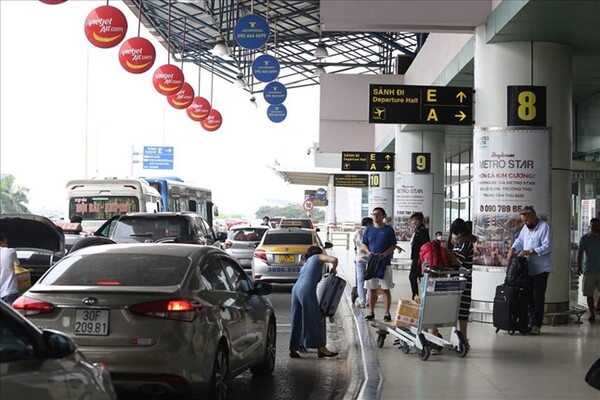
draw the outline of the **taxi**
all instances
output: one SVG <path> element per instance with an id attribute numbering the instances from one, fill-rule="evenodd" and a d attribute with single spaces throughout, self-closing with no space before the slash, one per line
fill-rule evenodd
<path id="1" fill-rule="evenodd" d="M 292 226 L 287 226 L 268 230 L 264 235 L 254 252 L 252 262 L 252 275 L 255 281 L 262 281 L 276 283 L 294 283 L 298 278 L 301 268 L 305 262 L 304 255 L 307 249 L 311 246 L 319 246 L 325 250 L 333 247 L 333 243 L 327 242 L 323 243 L 315 230 Z"/>

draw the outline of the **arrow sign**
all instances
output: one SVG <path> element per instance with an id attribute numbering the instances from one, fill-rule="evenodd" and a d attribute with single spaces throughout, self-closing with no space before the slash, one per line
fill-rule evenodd
<path id="1" fill-rule="evenodd" d="M 341 169 L 344 171 L 368 171 L 375 172 L 379 171 L 390 172 L 394 170 L 394 153 L 388 153 L 374 152 L 370 153 L 366 152 L 342 152 L 342 164 Z"/>

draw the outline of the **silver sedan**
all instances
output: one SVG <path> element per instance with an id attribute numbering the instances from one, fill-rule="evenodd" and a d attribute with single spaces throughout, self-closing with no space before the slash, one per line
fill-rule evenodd
<path id="1" fill-rule="evenodd" d="M 255 249 L 265 233 L 270 228 L 267 226 L 234 226 L 229 230 L 225 244 L 224 242 L 225 251 L 237 260 L 244 269 L 246 269 L 248 274 L 251 274 L 251 263 Z"/>
<path id="2" fill-rule="evenodd" d="M 228 379 L 248 369 L 258 375 L 270 375 L 275 365 L 276 324 L 275 313 L 268 295 L 271 291 L 270 284 L 254 283 L 237 263 L 223 251 L 210 246 L 179 244 L 109 244 L 81 249 L 54 265 L 42 279 L 14 303 L 14 307 L 38 326 L 60 329 L 72 337 L 89 359 L 106 364 L 116 389 L 136 392 L 142 395 L 207 393 L 214 399 L 226 399 Z"/>

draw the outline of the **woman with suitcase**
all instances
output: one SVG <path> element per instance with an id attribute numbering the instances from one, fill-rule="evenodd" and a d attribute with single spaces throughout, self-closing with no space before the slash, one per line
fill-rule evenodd
<path id="1" fill-rule="evenodd" d="M 307 249 L 304 264 L 300 271 L 299 277 L 292 290 L 291 319 L 290 358 L 300 358 L 299 348 L 318 348 L 318 358 L 338 356 L 338 352 L 333 352 L 326 347 L 326 339 L 324 333 L 324 321 L 321 314 L 316 288 L 323 275 L 323 263 L 332 263 L 331 274 L 335 275 L 337 272 L 338 258 L 323 254 L 323 249 L 317 246 L 312 246 Z"/>

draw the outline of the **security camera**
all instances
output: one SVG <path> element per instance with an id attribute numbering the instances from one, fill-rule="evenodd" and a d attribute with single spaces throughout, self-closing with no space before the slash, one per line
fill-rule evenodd
<path id="1" fill-rule="evenodd" d="M 307 155 L 310 155 L 311 153 L 311 148 L 308 148 L 307 151 Z"/>
<path id="2" fill-rule="evenodd" d="M 250 96 L 250 102 L 254 103 L 255 101 L 256 103 L 256 99 L 253 95 L 251 98 Z"/>

